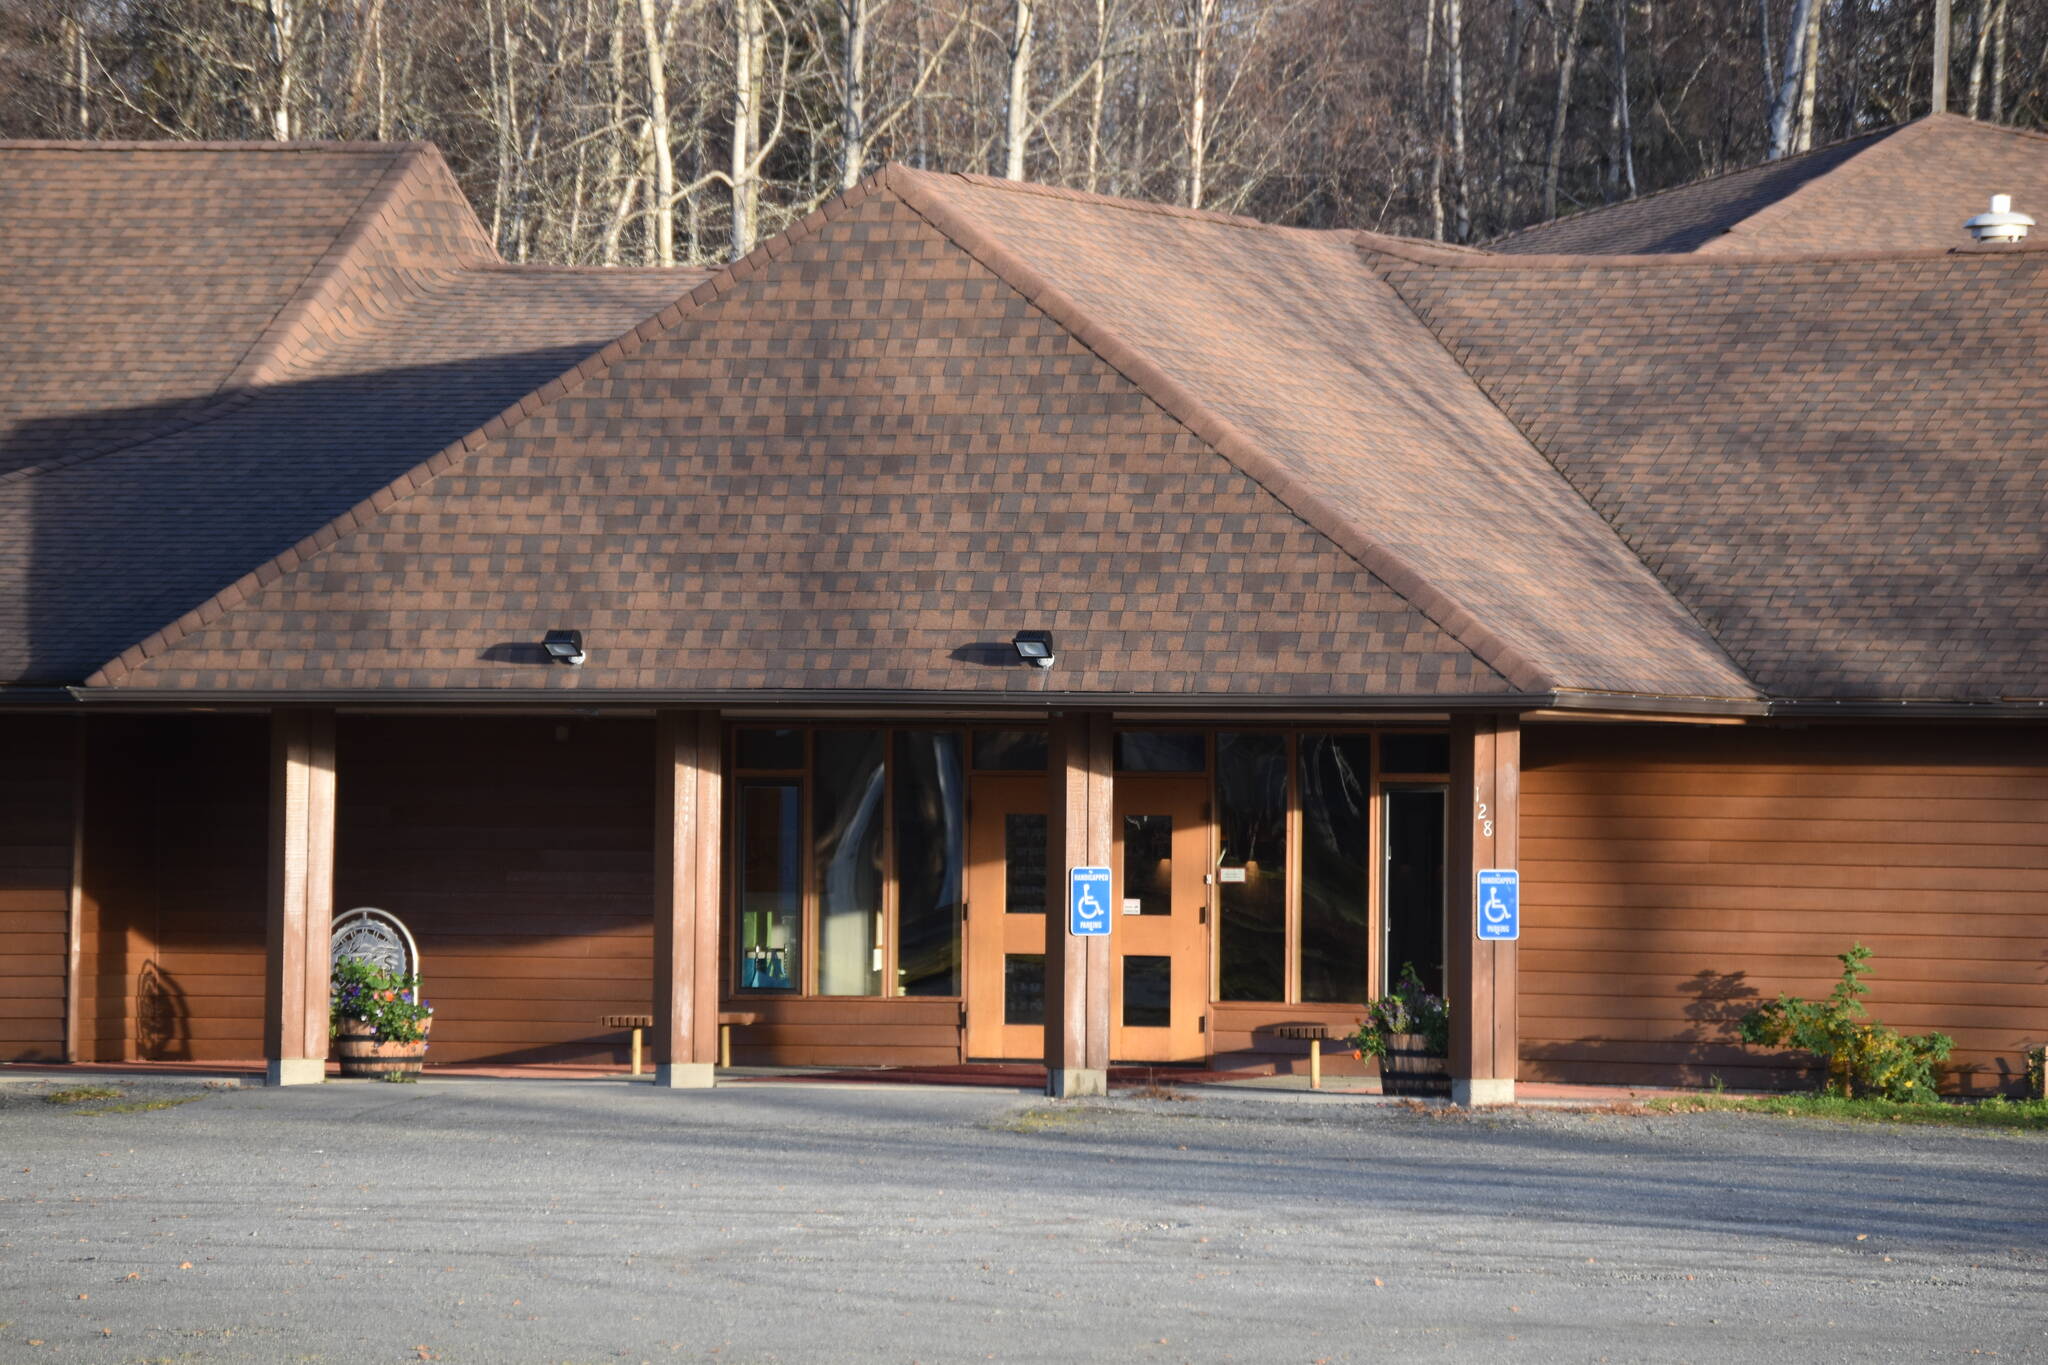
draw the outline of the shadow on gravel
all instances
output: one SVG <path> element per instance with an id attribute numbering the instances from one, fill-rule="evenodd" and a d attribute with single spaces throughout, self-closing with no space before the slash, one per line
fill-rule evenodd
<path id="1" fill-rule="evenodd" d="M 1071 1109 L 990 1092 L 738 1088 L 708 1093 L 427 1086 L 387 1096 L 362 1086 L 316 1092 L 248 1092 L 253 1105 L 217 1116 L 228 1123 L 257 1119 L 292 1134 L 285 1148 L 389 1150 L 466 1143 L 480 1182 L 489 1183 L 493 1150 L 530 1158 L 536 1146 L 571 1168 L 648 1172 L 772 1152 L 776 1188 L 845 1182 L 912 1195 L 938 1187 L 1133 1201 L 1415 1213 L 1446 1218 L 1512 1216 L 1613 1228 L 1710 1230 L 1838 1244 L 1863 1234 L 1910 1242 L 2048 1248 L 2048 1142 L 1945 1132 L 1854 1129 L 1718 1115 L 1644 1117 L 1523 1112 L 1452 1119 L 1382 1107 L 1329 1108 L 1273 1104 L 1080 1105 Z M 1018 1126 L 1009 1119 L 1057 1112 L 1059 1120 Z"/>

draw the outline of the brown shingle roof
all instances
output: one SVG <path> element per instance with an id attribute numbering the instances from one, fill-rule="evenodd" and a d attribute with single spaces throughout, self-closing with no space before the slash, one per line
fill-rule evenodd
<path id="1" fill-rule="evenodd" d="M 984 243 L 1038 299 L 1318 529 L 1335 539 L 1528 691 L 1579 689 L 1730 698 L 1754 693 L 1723 653 L 1360 260 L 1347 234 L 1297 231 L 977 178 L 893 173 L 915 202 L 972 247 Z"/>
<path id="2" fill-rule="evenodd" d="M 244 395 L 179 428 L 0 480 L 0 646 L 15 677 L 67 679 L 132 642 L 93 685 L 162 692 L 420 689 L 654 694 L 816 691 L 1505 700 L 1565 689 L 1691 697 L 1978 700 L 2037 696 L 2048 657 L 2047 407 L 2038 401 L 2044 249 L 1818 258 L 1714 253 L 1616 259 L 1492 256 L 892 169 L 663 310 L 677 276 L 545 270 L 354 252 L 272 320 Z M 1053 675 L 1013 666 L 1003 640 L 1022 625 L 1058 631 L 1063 661 Z M 592 661 L 578 671 L 538 663 L 534 642 L 558 625 L 585 630 Z M 597 355 L 603 337 L 661 310 Z"/>
<path id="3" fill-rule="evenodd" d="M 29 327 L 0 339 L 11 377 L 0 377 L 0 415 L 14 463 L 0 472 L 0 680 L 69 682 L 233 581 L 658 310 L 704 277 L 702 272 L 549 270 L 499 265 L 437 154 L 422 148 L 53 147 L 0 145 L 0 186 L 43 190 L 17 199 L 9 232 L 29 241 L 42 272 L 12 301 Z M 150 210 L 148 238 L 118 232 L 103 252 L 82 222 L 121 209 L 124 185 Z"/>
<path id="4" fill-rule="evenodd" d="M 435 149 L 416 144 L 89 144 L 0 142 L 0 474 L 124 443 L 198 414 L 222 395 L 261 381 L 303 341 L 304 327 L 338 279 L 364 266 L 448 265 L 497 259 Z"/>
<path id="5" fill-rule="evenodd" d="M 1689 257 L 1616 261 L 1379 255 L 1383 272 L 1502 406 L 1772 695 L 1795 698 L 1988 700 L 2042 697 L 2048 638 L 2048 410 L 2039 377 L 2048 367 L 2048 251 L 2031 248 L 1861 259 Z"/>
<path id="6" fill-rule="evenodd" d="M 1899 251 L 1965 245 L 1964 219 L 1984 210 L 1991 193 L 2010 193 L 2018 207 L 2048 221 L 2048 139 L 2038 134 L 1943 113 L 1770 163 L 1523 229 L 1492 242 L 1490 250 L 1512 254 L 1753 253 Z"/>
<path id="7" fill-rule="evenodd" d="M 896 173 L 829 206 L 541 395 L 522 416 L 497 423 L 108 667 L 95 682 L 130 689 L 820 690 L 1030 694 L 1475 697 L 1512 695 L 1512 684 L 908 205 L 890 186 L 935 184 Z M 1018 665 L 1005 640 L 1025 625 L 1056 631 L 1062 661 L 1051 675 Z M 575 670 L 539 662 L 534 642 L 558 625 L 584 630 L 591 660 Z"/>

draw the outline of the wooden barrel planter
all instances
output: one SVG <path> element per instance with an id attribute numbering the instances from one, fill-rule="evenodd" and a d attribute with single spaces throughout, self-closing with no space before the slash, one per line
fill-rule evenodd
<path id="1" fill-rule="evenodd" d="M 360 1019 L 344 1019 L 339 1022 L 339 1033 L 335 1040 L 336 1054 L 342 1076 L 378 1079 L 393 1074 L 418 1076 L 423 1067 L 426 1039 L 410 1042 L 378 1042 L 373 1026 Z"/>
<path id="2" fill-rule="evenodd" d="M 1452 1092 L 1447 1056 L 1429 1051 L 1423 1035 L 1397 1034 L 1389 1038 L 1387 1052 L 1380 1062 L 1382 1093 L 1389 1095 L 1423 1098 L 1448 1098 Z"/>

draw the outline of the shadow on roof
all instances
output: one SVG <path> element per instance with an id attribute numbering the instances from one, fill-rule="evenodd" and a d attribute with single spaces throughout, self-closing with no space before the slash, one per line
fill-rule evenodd
<path id="1" fill-rule="evenodd" d="M 210 421 L 107 452 L 0 479 L 0 683 L 69 684 L 263 564 L 583 359 L 592 347 L 579 344 L 275 385 Z M 19 435 L 30 450 L 87 453 L 110 424 L 129 429 L 173 423 L 189 405 L 176 403 L 80 413 L 23 425 Z"/>

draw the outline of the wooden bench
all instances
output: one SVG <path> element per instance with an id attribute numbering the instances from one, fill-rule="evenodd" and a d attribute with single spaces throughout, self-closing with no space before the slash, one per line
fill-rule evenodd
<path id="1" fill-rule="evenodd" d="M 1310 1090 L 1321 1090 L 1321 1048 L 1323 1041 L 1333 1037 L 1326 1026 L 1312 1024 L 1276 1025 L 1269 1030 L 1273 1036 L 1292 1039 L 1301 1039 L 1309 1041 L 1310 1081 Z"/>
<path id="2" fill-rule="evenodd" d="M 644 1031 L 655 1026 L 652 1014 L 609 1014 L 599 1017 L 598 1026 L 609 1029 L 627 1029 L 631 1031 L 631 1075 L 637 1077 L 643 1074 L 643 1053 Z M 735 1025 L 750 1025 L 758 1021 L 758 1016 L 751 1012 L 722 1012 L 718 1015 L 719 1031 L 719 1066 L 731 1067 L 731 1028 Z"/>

